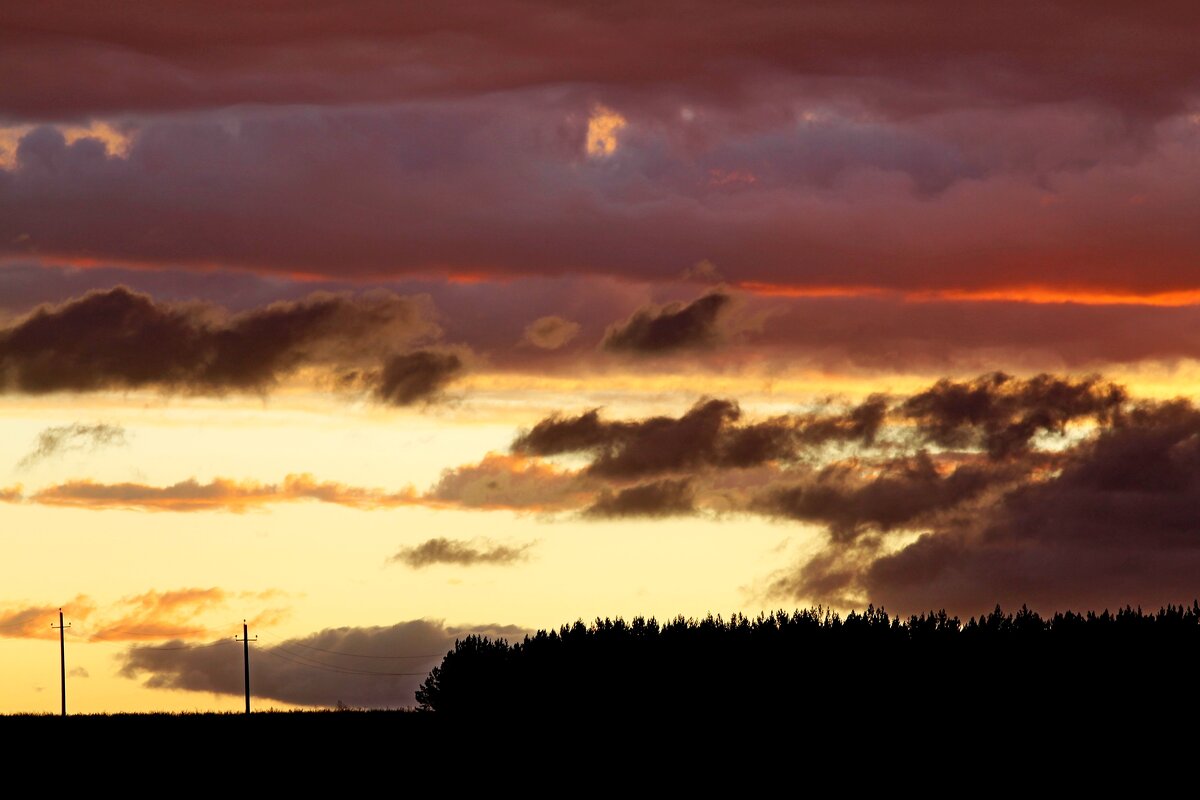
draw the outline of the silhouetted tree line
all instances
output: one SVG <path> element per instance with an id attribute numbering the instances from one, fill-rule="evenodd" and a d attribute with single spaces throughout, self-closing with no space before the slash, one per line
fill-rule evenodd
<path id="1" fill-rule="evenodd" d="M 1007 614 L 1000 609 L 965 622 L 942 611 L 901 619 L 874 607 L 843 616 L 821 608 L 726 619 L 601 619 L 538 632 L 517 643 L 477 636 L 462 638 L 425 680 L 415 696 L 423 708 L 450 715 L 514 714 L 541 715 L 613 714 L 618 716 L 719 712 L 762 714 L 779 712 L 851 715 L 862 712 L 971 713 L 1047 713 L 1160 703 L 1194 706 L 1194 679 L 1200 647 L 1200 602 L 1187 606 L 1168 606 L 1150 614 L 1130 607 L 1116 612 L 1059 613 L 1045 617 L 1027 608 Z"/>

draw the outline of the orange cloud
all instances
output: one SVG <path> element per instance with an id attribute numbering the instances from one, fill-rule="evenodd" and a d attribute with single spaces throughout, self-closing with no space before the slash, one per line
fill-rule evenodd
<path id="1" fill-rule="evenodd" d="M 413 504 L 418 501 L 412 489 L 389 493 L 376 489 L 367 489 L 330 482 L 318 482 L 310 474 L 288 475 L 282 484 L 267 484 L 254 481 L 236 481 L 218 477 L 204 484 L 191 479 L 163 487 L 134 483 L 102 484 L 87 480 L 72 481 L 40 490 L 30 497 L 30 501 L 38 504 L 96 509 L 115 508 L 177 512 L 222 510 L 240 513 L 274 503 L 312 500 L 357 508 L 379 508 Z"/>
<path id="2" fill-rule="evenodd" d="M 492 510 L 550 512 L 576 508 L 593 494 L 583 484 L 575 472 L 559 469 L 545 462 L 520 456 L 489 453 L 479 463 L 444 471 L 439 482 L 424 495 L 423 501 L 430 504 Z"/>
<path id="3" fill-rule="evenodd" d="M 273 590 L 261 592 L 231 592 L 214 587 L 210 588 L 188 588 L 161 591 L 155 590 L 125 597 L 103 608 L 82 594 L 62 606 L 68 621 L 75 623 L 72 633 L 97 642 L 128 641 L 147 641 L 209 637 L 232 627 L 232 617 L 217 625 L 211 624 L 214 612 L 228 612 L 233 604 L 255 612 L 247 616 L 244 611 L 235 618 L 246 616 L 258 628 L 276 624 L 287 616 L 289 610 L 280 604 L 287 595 Z M 50 625 L 56 622 L 59 607 L 50 605 L 11 607 L 0 612 L 0 636 L 11 638 L 55 639 L 59 635 Z"/>
<path id="4" fill-rule="evenodd" d="M 107 623 L 99 630 L 91 634 L 90 639 L 97 641 L 115 640 L 132 641 L 177 638 L 194 638 L 208 634 L 208 627 L 195 623 L 195 618 L 207 611 L 225 604 L 228 594 L 224 590 L 214 587 L 209 589 L 191 588 L 161 592 L 152 590 L 144 593 L 123 598 L 120 603 L 128 608 L 124 613 Z"/>
<path id="5" fill-rule="evenodd" d="M 396 492 L 318 480 L 309 474 L 290 474 L 279 484 L 216 478 L 206 483 L 191 479 L 162 487 L 136 483 L 102 484 L 84 479 L 46 487 L 27 497 L 30 503 L 97 510 L 112 509 L 181 512 L 206 511 L 228 511 L 242 513 L 278 503 L 314 501 L 363 510 L 372 510 L 418 505 L 433 507 L 548 512 L 578 507 L 592 492 L 580 483 L 579 475 L 535 459 L 491 453 L 479 463 L 445 471 L 436 485 L 422 495 L 409 486 Z"/>
<path id="6" fill-rule="evenodd" d="M 57 624 L 60 606 L 48 605 L 10 607 L 0 611 L 0 637 L 11 638 L 58 639 L 59 633 L 50 626 Z M 60 608 L 72 619 L 87 620 L 97 609 L 90 599 L 83 595 L 78 595 Z"/>

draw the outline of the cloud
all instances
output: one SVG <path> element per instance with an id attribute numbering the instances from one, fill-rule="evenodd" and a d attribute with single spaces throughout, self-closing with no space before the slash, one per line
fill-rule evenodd
<path id="1" fill-rule="evenodd" d="M 949 88 L 912 87 L 920 109 L 870 111 L 844 94 L 825 95 L 830 76 L 804 78 L 802 87 L 773 76 L 751 86 L 736 109 L 710 94 L 691 104 L 661 85 L 609 102 L 628 120 L 615 153 L 598 159 L 584 156 L 594 86 L 422 99 L 391 105 L 227 107 L 186 115 L 139 119 L 126 154 L 116 155 L 98 138 L 68 139 L 54 127 L 33 128 L 19 137 L 9 169 L 0 169 L 0 257 L 29 263 L 249 269 L 290 277 L 367 280 L 438 274 L 504 281 L 519 276 L 603 275 L 658 282 L 671 281 L 702 257 L 720 265 L 731 287 L 853 294 L 1053 293 L 1061 300 L 1193 292 L 1189 271 L 1200 241 L 1189 222 L 1196 214 L 1194 149 L 1200 132 L 1189 107 L 1175 105 L 1168 116 L 1129 120 L 1110 107 L 1071 96 L 1058 101 L 992 105 Z M 882 84 L 843 77 L 859 89 Z M 973 66 L 953 74 L 996 74 Z M 753 175 L 755 181 L 712 178 Z"/>
<path id="2" fill-rule="evenodd" d="M 67 672 L 68 677 L 81 678 L 89 678 L 90 674 L 87 669 L 80 667 L 74 667 Z"/>
<path id="3" fill-rule="evenodd" d="M 153 388 L 212 393 L 265 390 L 302 366 L 356 364 L 369 357 L 381 358 L 419 338 L 436 332 L 423 301 L 380 291 L 355 296 L 318 293 L 298 301 L 280 302 L 232 316 L 211 305 L 161 303 L 121 286 L 105 291 L 95 291 L 57 306 L 42 306 L 0 333 L 0 389 L 35 394 L 59 391 Z"/>
<path id="4" fill-rule="evenodd" d="M 0 487 L 0 502 L 11 503 L 17 503 L 23 501 L 23 487 L 18 484 L 7 487 Z"/>
<path id="5" fill-rule="evenodd" d="M 740 407 L 733 400 L 702 399 L 680 418 L 656 417 L 634 421 L 604 421 L 596 409 L 574 417 L 550 416 L 516 438 L 511 448 L 517 453 L 544 456 L 568 453 L 588 453 L 592 459 L 586 471 L 590 475 L 611 478 L 628 478 L 709 468 L 743 468 L 796 458 L 808 448 L 834 441 L 872 441 L 886 411 L 883 398 L 872 397 L 856 408 L 827 415 L 790 415 L 742 424 Z"/>
<path id="6" fill-rule="evenodd" d="M 94 450 L 102 446 L 115 445 L 124 445 L 126 441 L 126 431 L 122 426 L 103 423 L 87 424 L 79 423 L 63 426 L 54 426 L 44 429 L 39 435 L 34 449 L 23 457 L 18 463 L 18 469 L 28 468 L 38 462 L 69 451 L 85 449 Z"/>
<path id="7" fill-rule="evenodd" d="M 452 540 L 442 537 L 435 537 L 418 545 L 402 547 L 390 560 L 417 569 L 440 564 L 448 564 L 460 566 L 491 565 L 509 565 L 525 560 L 532 543 L 513 546 L 497 544 L 486 539 L 478 539 L 467 542 Z"/>
<path id="8" fill-rule="evenodd" d="M 695 497 L 690 481 L 686 479 L 678 480 L 666 479 L 616 490 L 603 490 L 593 504 L 584 511 L 585 516 L 601 518 L 644 517 L 662 517 L 688 515 L 696 513 Z"/>
<path id="9" fill-rule="evenodd" d="M 96 611 L 96 605 L 85 595 L 78 595 L 62 606 L 20 604 L 7 606 L 0 610 L 0 637 L 12 638 L 59 639 L 59 632 L 50 626 L 58 624 L 58 615 L 61 608 L 67 616 L 67 621 L 89 619 Z"/>
<path id="10" fill-rule="evenodd" d="M 558 316 L 545 316 L 535 320 L 526 327 L 523 336 L 522 341 L 544 350 L 555 350 L 564 346 L 577 336 L 581 328 L 578 323 L 570 321 Z"/>
<path id="11" fill-rule="evenodd" d="M 193 0 L 155 8 L 119 28 L 89 3 L 74 0 L 50 15 L 35 6 L 16 8 L 0 43 L 0 68 L 26 79 L 7 83 L 0 92 L 0 108 L 8 118 L 72 119 L 123 112 L 155 113 L 246 105 L 322 106 L 409 101 L 420 97 L 506 94 L 533 87 L 587 86 L 602 96 L 640 96 L 657 90 L 690 103 L 707 100 L 742 108 L 754 98 L 753 88 L 804 87 L 826 96 L 847 95 L 876 113 L 929 111 L 946 107 L 1002 107 L 1071 100 L 1150 117 L 1184 106 L 1199 83 L 1186 33 L 1198 22 L 1192 9 L 1169 4 L 1136 11 L 1117 6 L 1098 19 L 1091 4 L 1072 2 L 1052 7 L 1025 2 L 1007 14 L 985 6 L 963 11 L 950 3 L 934 2 L 904 13 L 879 0 L 842 10 L 795 5 L 745 8 L 707 0 L 676 6 L 630 6 L 622 9 L 620 37 L 614 38 L 614 19 L 593 7 L 513 2 L 473 3 L 456 8 L 399 9 L 374 2 L 316 4 L 300 13 L 231 7 L 214 26 L 209 5 Z M 82 84 L 71 76 L 102 73 L 110 80 Z M 236 42 L 221 34 L 238 30 Z"/>
<path id="12" fill-rule="evenodd" d="M 71 626 L 71 634 L 93 642 L 129 642 L 202 637 L 213 633 L 213 613 L 226 611 L 233 601 L 257 625 L 275 625 L 287 612 L 284 593 L 274 590 L 258 592 L 233 592 L 214 588 L 188 588 L 162 591 L 152 590 L 102 605 L 83 595 L 78 596 L 62 607 Z M 19 605 L 0 610 L 0 635 L 15 638 L 57 638 L 59 634 L 49 626 L 57 621 L 58 607 L 46 605 Z"/>
<path id="13" fill-rule="evenodd" d="M 1124 389 L 1097 376 L 1072 380 L 1044 374 L 1022 381 L 998 371 L 970 382 L 940 381 L 929 390 L 907 398 L 899 412 L 914 422 L 925 439 L 934 444 L 947 447 L 982 446 L 992 457 L 1001 457 L 1026 449 L 1036 434 L 1044 432 L 1062 434 L 1068 423 L 1090 418 L 1102 424 L 1110 421 L 1128 399 Z"/>
<path id="14" fill-rule="evenodd" d="M 1025 379 L 991 372 L 969 381 L 942 379 L 926 389 L 897 397 L 874 396 L 855 407 L 835 406 L 758 420 L 745 420 L 732 400 L 704 400 L 681 416 L 609 421 L 594 410 L 574 417 L 550 416 L 516 437 L 512 449 L 529 457 L 576 453 L 588 459 L 579 472 L 596 490 L 584 514 L 611 517 L 699 513 L 753 514 L 811 525 L 820 535 L 816 551 L 768 579 L 767 597 L 844 607 L 875 603 L 905 615 L 942 607 L 961 615 L 983 613 L 995 605 L 1092 608 L 1189 602 L 1200 563 L 1200 538 L 1194 517 L 1200 495 L 1200 414 L 1191 400 L 1153 401 L 1131 399 L 1125 388 L 1102 377 L 1040 374 Z"/>
<path id="15" fill-rule="evenodd" d="M 706 259 L 702 259 L 684 270 L 680 277 L 682 281 L 713 285 L 718 285 L 724 283 L 724 279 L 715 264 Z"/>
<path id="16" fill-rule="evenodd" d="M 251 653 L 255 697 L 307 706 L 335 706 L 339 701 L 352 706 L 396 708 L 413 705 L 415 691 L 430 671 L 453 646 L 456 639 L 475 634 L 511 639 L 521 636 L 525 630 L 509 625 L 447 626 L 443 622 L 423 619 L 403 622 L 384 627 L 348 627 L 328 629 L 300 638 L 254 644 Z M 120 674 L 131 679 L 143 678 L 146 687 L 239 695 L 244 691 L 240 648 L 232 646 L 188 647 L 182 642 L 167 642 L 160 646 L 135 646 L 125 652 Z"/>
<path id="17" fill-rule="evenodd" d="M 81 480 L 45 487 L 28 497 L 28 501 L 41 505 L 66 506 L 92 509 L 119 508 L 172 512 L 225 510 L 239 513 L 269 504 L 310 500 L 356 508 L 381 508 L 416 504 L 418 500 L 412 489 L 393 492 L 349 486 L 332 482 L 317 482 L 310 474 L 288 475 L 281 485 L 216 478 L 204 484 L 191 479 L 163 487 L 134 483 L 104 484 Z"/>
<path id="18" fill-rule="evenodd" d="M 932 527 L 907 547 L 868 560 L 853 577 L 867 594 L 899 609 L 937 605 L 980 610 L 988 603 L 1014 604 L 1018 600 L 1043 608 L 1094 608 L 1181 602 L 1196 595 L 1194 576 L 1200 565 L 1200 539 L 1192 511 L 1200 500 L 1200 413 L 1188 402 L 1144 407 L 1073 450 L 1061 471 L 1047 479 L 1021 485 L 975 516 Z"/>
<path id="19" fill-rule="evenodd" d="M 226 607 L 231 594 L 221 589 L 212 587 L 147 592 L 122 598 L 115 608 L 109 610 L 107 618 L 95 626 L 89 638 L 94 641 L 134 641 L 200 637 L 210 634 L 210 628 L 198 619 L 211 610 Z"/>
<path id="20" fill-rule="evenodd" d="M 463 371 L 463 361 L 456 353 L 420 350 L 393 356 L 386 361 L 382 370 L 373 381 L 376 397 L 382 401 L 397 406 L 410 405 L 420 401 L 429 401 L 437 397 L 445 387 Z"/>
<path id="21" fill-rule="evenodd" d="M 573 471 L 561 469 L 536 459 L 490 453 L 477 464 L 467 465 L 444 471 L 436 484 L 422 496 L 425 502 L 468 508 L 547 512 L 576 508 L 590 497 L 589 487 Z"/>
<path id="22" fill-rule="evenodd" d="M 660 307 L 651 307 L 638 310 L 625 322 L 610 326 L 601 344 L 603 349 L 612 352 L 636 355 L 654 355 L 683 350 L 712 347 L 720 342 L 723 334 L 718 324 L 733 300 L 728 294 L 713 292 L 687 304 L 673 303 Z"/>
<path id="23" fill-rule="evenodd" d="M 191 479 L 162 487 L 132 482 L 108 484 L 79 480 L 47 486 L 22 499 L 19 487 L 14 490 L 12 501 L 95 510 L 122 509 L 168 512 L 226 511 L 242 513 L 281 503 L 318 502 L 362 510 L 375 510 L 419 505 L 440 508 L 507 510 L 522 512 L 550 512 L 579 507 L 591 497 L 591 491 L 576 474 L 536 460 L 490 453 L 481 462 L 444 471 L 438 482 L 423 494 L 410 487 L 394 491 L 321 481 L 308 474 L 290 474 L 280 484 L 217 478 L 204 483 Z"/>
<path id="24" fill-rule="evenodd" d="M 767 496 L 782 501 L 776 510 L 828 526 L 831 536 L 825 548 L 813 558 L 776 576 L 770 590 L 779 596 L 845 605 L 868 601 L 904 613 L 943 607 L 961 615 L 980 613 L 995 605 L 1082 609 L 1186 602 L 1195 595 L 1194 574 L 1200 566 L 1200 541 L 1191 511 L 1200 500 L 1200 412 L 1186 399 L 1165 402 L 1123 402 L 1119 408 L 1108 407 L 1089 435 L 1069 441 L 1064 449 L 1010 454 L 1001 462 L 984 449 L 973 464 L 876 478 L 873 482 L 853 477 L 848 492 L 838 483 L 823 495 L 816 489 Z M 969 447 L 986 448 L 986 436 L 972 435 Z M 976 419 L 980 434 L 988 429 L 987 415 Z M 846 533 L 869 529 L 877 534 L 860 538 Z M 1069 393 L 1065 406 L 1084 395 Z"/>
<path id="25" fill-rule="evenodd" d="M 985 463 L 948 464 L 945 459 L 938 461 L 922 450 L 915 455 L 889 459 L 876 463 L 857 460 L 835 463 L 794 481 L 784 478 L 761 494 L 755 501 L 758 510 L 769 515 L 818 524 L 826 527 L 835 541 L 851 541 L 868 531 L 885 532 L 927 524 L 937 515 L 982 498 L 994 487 L 1029 479 L 1034 465 L 1028 464 L 1000 467 Z"/>

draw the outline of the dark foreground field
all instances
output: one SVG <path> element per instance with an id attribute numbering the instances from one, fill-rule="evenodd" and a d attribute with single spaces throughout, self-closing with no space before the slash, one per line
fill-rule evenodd
<path id="1" fill-rule="evenodd" d="M 634 755 L 673 747 L 706 753 L 725 746 L 785 744 L 787 748 L 874 746 L 905 749 L 927 745 L 937 752 L 997 745 L 1036 748 L 1041 755 L 1089 741 L 1102 748 L 1192 729 L 1200 712 L 1200 604 L 1144 612 L 1139 609 L 1043 617 L 1026 609 L 962 621 L 941 613 L 900 619 L 876 610 L 841 617 L 815 610 L 722 620 L 599 620 L 541 632 L 512 643 L 471 636 L 460 641 L 417 691 L 418 710 L 335 710 L 241 714 L 137 714 L 0 717 L 0 737 L 9 742 L 84 743 L 93 750 L 134 747 L 140 752 L 213 751 L 282 753 L 286 759 L 309 753 L 352 760 L 377 752 L 402 753 L 407 764 L 439 762 L 454 753 L 607 752 L 615 748 Z"/>

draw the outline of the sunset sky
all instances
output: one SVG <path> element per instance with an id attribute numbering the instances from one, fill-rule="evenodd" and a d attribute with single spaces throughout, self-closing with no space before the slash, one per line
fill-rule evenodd
<path id="1" fill-rule="evenodd" d="M 505 636 L 600 616 L 702 616 L 815 606 L 974 614 L 1023 604 L 1044 611 L 1193 602 L 1200 586 L 1200 7 L 1177 3 L 721 2 L 319 2 L 307 4 L 52 1 L 4 4 L 0 22 L 0 712 L 58 711 L 57 608 L 66 614 L 69 707 L 75 712 L 241 708 L 241 620 L 250 625 L 256 706 L 411 705 L 414 688 L 459 635 Z"/>

